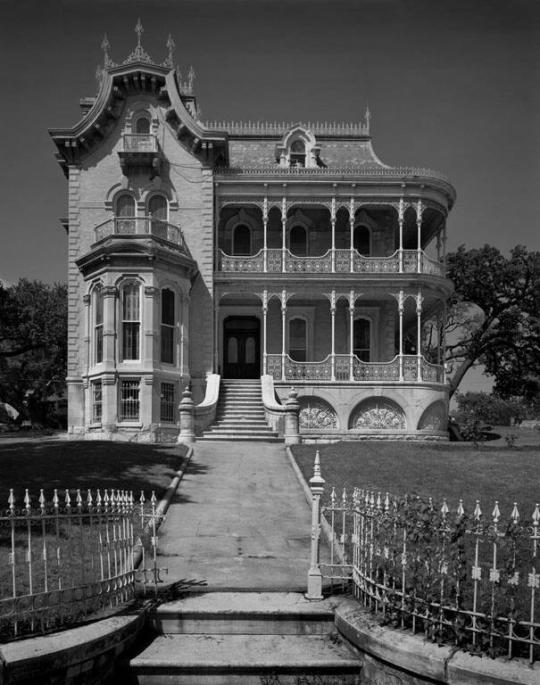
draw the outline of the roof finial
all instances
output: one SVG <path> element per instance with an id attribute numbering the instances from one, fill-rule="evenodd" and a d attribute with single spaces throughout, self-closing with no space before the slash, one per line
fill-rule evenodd
<path id="1" fill-rule="evenodd" d="M 123 64 L 127 64 L 135 62 L 141 62 L 149 64 L 153 64 L 153 61 L 149 55 L 142 46 L 141 41 L 141 37 L 144 30 L 140 19 L 139 17 L 134 30 L 137 35 L 137 45 L 136 47 L 123 63 Z"/>
<path id="2" fill-rule="evenodd" d="M 188 74 L 188 85 L 189 91 L 191 91 L 192 93 L 194 81 L 196 76 L 195 71 L 191 65 Z"/>
<path id="3" fill-rule="evenodd" d="M 109 55 L 110 42 L 109 41 L 106 33 L 105 32 L 101 45 L 101 47 L 104 53 L 104 66 L 106 69 L 112 66 L 115 66 Z"/>
<path id="4" fill-rule="evenodd" d="M 173 68 L 174 65 L 173 60 L 173 55 L 175 47 L 175 42 L 170 33 L 167 40 L 166 46 L 168 50 L 168 56 L 163 63 L 163 66 Z"/>
<path id="5" fill-rule="evenodd" d="M 144 33 L 144 28 L 143 28 L 140 17 L 139 17 L 136 25 L 134 29 L 138 37 L 138 42 L 136 47 L 141 48 L 141 38 L 143 31 Z"/>
<path id="6" fill-rule="evenodd" d="M 369 108 L 369 106 L 366 106 L 365 116 L 366 128 L 366 134 L 369 135 L 370 133 L 370 128 L 371 114 Z"/>

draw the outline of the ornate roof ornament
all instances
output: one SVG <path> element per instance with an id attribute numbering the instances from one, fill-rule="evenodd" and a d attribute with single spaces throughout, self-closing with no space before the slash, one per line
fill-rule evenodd
<path id="1" fill-rule="evenodd" d="M 101 45 L 101 47 L 104 53 L 104 68 L 106 69 L 117 65 L 110 59 L 109 53 L 110 43 L 105 32 Z"/>
<path id="2" fill-rule="evenodd" d="M 129 64 L 135 62 L 141 62 L 149 64 L 154 64 L 152 59 L 148 53 L 143 49 L 141 42 L 141 37 L 144 30 L 140 19 L 139 17 L 136 25 L 134 30 L 137 35 L 137 46 L 132 52 L 123 62 L 124 65 Z"/>
<path id="3" fill-rule="evenodd" d="M 365 117 L 365 131 L 366 135 L 370 135 L 370 128 L 371 114 L 368 106 L 366 106 Z"/>
<path id="4" fill-rule="evenodd" d="M 166 46 L 168 50 L 168 56 L 163 63 L 162 66 L 173 68 L 174 64 L 173 57 L 174 50 L 176 46 L 174 40 L 170 33 L 167 40 Z"/>

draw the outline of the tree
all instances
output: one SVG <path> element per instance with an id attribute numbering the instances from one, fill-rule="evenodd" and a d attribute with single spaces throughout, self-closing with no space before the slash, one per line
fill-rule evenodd
<path id="1" fill-rule="evenodd" d="M 7 288 L 0 285 L 0 400 L 7 402 L 24 415 L 29 414 L 33 418 L 42 422 L 45 418 L 45 399 L 65 383 L 67 352 L 67 287 L 63 284 L 48 285 L 41 282 L 21 279 L 17 284 Z"/>
<path id="2" fill-rule="evenodd" d="M 524 246 L 516 246 L 507 258 L 495 247 L 487 245 L 479 249 L 466 250 L 463 245 L 448 256 L 448 276 L 454 282 L 455 290 L 450 306 L 447 328 L 446 362 L 455 366 L 450 385 L 450 397 L 456 391 L 466 372 L 476 363 L 482 363 L 487 373 L 495 378 L 494 391 L 502 397 L 522 396 L 531 401 L 538 396 L 540 388 L 540 252 L 528 252 Z"/>

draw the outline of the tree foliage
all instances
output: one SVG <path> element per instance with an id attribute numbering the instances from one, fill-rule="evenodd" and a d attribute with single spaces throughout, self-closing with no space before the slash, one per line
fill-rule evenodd
<path id="1" fill-rule="evenodd" d="M 36 420 L 43 420 L 46 398 L 63 387 L 66 375 L 67 345 L 67 287 L 63 284 L 48 285 L 41 282 L 22 279 L 16 284 L 9 287 L 0 286 L 0 400 L 9 403 L 24 415 L 29 415 Z"/>
<path id="2" fill-rule="evenodd" d="M 495 392 L 502 397 L 522 396 L 531 401 L 538 396 L 540 389 L 540 252 L 529 252 L 524 246 L 516 246 L 507 258 L 496 248 L 485 244 L 483 248 L 467 250 L 462 246 L 448 256 L 448 276 L 454 282 L 455 290 L 450 306 L 447 328 L 446 360 L 454 367 L 449 391 L 453 395 L 467 371 L 476 363 L 483 364 L 487 373 L 495 378 Z"/>

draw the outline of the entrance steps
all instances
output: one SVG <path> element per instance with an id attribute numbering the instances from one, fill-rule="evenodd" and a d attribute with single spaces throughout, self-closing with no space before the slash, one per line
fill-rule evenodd
<path id="1" fill-rule="evenodd" d="M 130 673 L 139 685 L 188 685 L 260 685 L 264 683 L 275 685 L 295 685 L 299 682 L 323 682 L 355 685 L 360 682 L 361 660 L 334 628 L 334 604 L 329 600 L 310 602 L 298 593 L 211 592 L 197 594 L 158 606 L 152 622 L 157 635 L 152 643 L 130 661 Z"/>
<path id="2" fill-rule="evenodd" d="M 265 417 L 260 380 L 258 379 L 248 380 L 226 379 L 221 381 L 219 397 L 215 422 L 203 433 L 202 440 L 233 440 L 280 441 L 278 434 L 268 426 Z"/>

